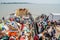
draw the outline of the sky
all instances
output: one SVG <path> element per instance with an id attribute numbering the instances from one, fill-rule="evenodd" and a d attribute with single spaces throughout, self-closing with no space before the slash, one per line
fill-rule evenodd
<path id="1" fill-rule="evenodd" d="M 44 4 L 60 4 L 60 0 L 0 0 L 0 4 L 2 2 L 24 2 L 33 3 Z"/>

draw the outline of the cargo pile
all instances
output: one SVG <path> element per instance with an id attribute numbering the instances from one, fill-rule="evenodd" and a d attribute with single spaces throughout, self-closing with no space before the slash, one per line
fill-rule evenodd
<path id="1" fill-rule="evenodd" d="M 58 38 L 57 39 L 55 35 L 57 34 L 56 33 L 56 25 L 57 27 L 56 22 L 53 23 L 49 21 L 48 16 L 43 14 L 35 18 L 37 19 L 33 20 L 35 19 L 31 16 L 33 15 L 25 8 L 19 8 L 21 9 L 17 9 L 16 12 L 17 13 L 14 13 L 10 14 L 10 15 L 7 19 L 3 17 L 2 18 L 1 20 L 0 18 L 0 39 L 3 40 L 57 40 Z"/>

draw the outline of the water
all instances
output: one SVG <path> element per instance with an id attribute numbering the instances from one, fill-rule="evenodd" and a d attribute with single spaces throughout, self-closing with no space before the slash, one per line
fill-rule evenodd
<path id="1" fill-rule="evenodd" d="M 60 4 L 0 4 L 0 19 L 2 16 L 6 17 L 11 13 L 15 13 L 16 9 L 23 8 L 27 8 L 31 14 L 35 17 L 41 15 L 41 14 L 45 14 L 49 15 L 51 12 L 56 13 L 60 13 Z"/>

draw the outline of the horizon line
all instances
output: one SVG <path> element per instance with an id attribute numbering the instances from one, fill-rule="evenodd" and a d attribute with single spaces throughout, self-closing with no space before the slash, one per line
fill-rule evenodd
<path id="1" fill-rule="evenodd" d="M 23 2 L 0 2 L 0 4 L 52 4 L 50 3 L 35 3 Z M 54 4 L 54 3 L 53 2 L 53 4 Z M 58 3 L 57 2 L 57 4 L 58 4 Z"/>

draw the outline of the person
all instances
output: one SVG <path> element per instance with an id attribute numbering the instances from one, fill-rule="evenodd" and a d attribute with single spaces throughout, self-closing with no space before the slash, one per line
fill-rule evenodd
<path id="1" fill-rule="evenodd" d="M 39 39 L 39 40 L 43 40 L 42 39 L 43 34 L 41 32 L 39 35 L 38 33 Z"/>
<path id="2" fill-rule="evenodd" d="M 20 40 L 25 40 L 25 36 L 23 34 L 20 38 Z"/>
<path id="3" fill-rule="evenodd" d="M 0 39 L 2 39 L 3 35 L 0 30 Z"/>
<path id="4" fill-rule="evenodd" d="M 56 40 L 58 39 L 54 36 L 50 39 L 52 40 Z"/>
<path id="5" fill-rule="evenodd" d="M 60 40 L 60 36 L 59 34 L 58 40 Z"/>
<path id="6" fill-rule="evenodd" d="M 23 23 L 19 23 L 22 25 L 20 26 L 21 32 L 24 28 L 24 24 Z"/>
<path id="7" fill-rule="evenodd" d="M 0 20 L 0 30 L 4 30 L 4 26 L 3 28 L 4 22 L 3 24 L 2 20 Z"/>
<path id="8" fill-rule="evenodd" d="M 23 28 L 24 33 L 30 32 L 30 31 L 27 25 L 25 25 L 24 30 Z"/>
<path id="9" fill-rule="evenodd" d="M 11 25 L 7 26 L 9 27 L 8 36 L 16 36 L 17 34 L 17 29 L 12 27 Z"/>
<path id="10" fill-rule="evenodd" d="M 5 33 L 3 33 L 3 38 L 2 36 L 1 40 L 9 40 L 9 38 L 7 34 Z"/>
<path id="11" fill-rule="evenodd" d="M 2 23 L 4 22 L 0 23 L 0 30 L 2 31 L 6 31 L 7 28 L 4 27 L 4 23 Z"/>
<path id="12" fill-rule="evenodd" d="M 2 18 L 3 21 L 5 21 L 4 15 Z"/>
<path id="13" fill-rule="evenodd" d="M 15 17 L 15 21 L 19 23 L 20 23 L 20 18 L 19 17 Z"/>
<path id="14" fill-rule="evenodd" d="M 44 35 L 45 32 L 42 32 L 38 34 L 39 38 L 39 40 L 44 40 L 45 36 Z"/>
<path id="15" fill-rule="evenodd" d="M 52 33 L 51 31 L 52 37 L 55 35 L 56 31 L 54 27 L 52 27 Z"/>

